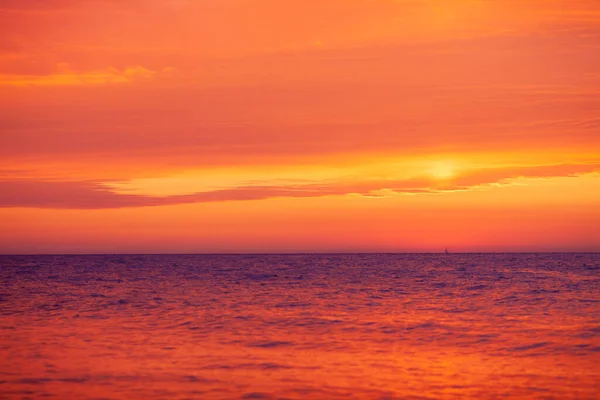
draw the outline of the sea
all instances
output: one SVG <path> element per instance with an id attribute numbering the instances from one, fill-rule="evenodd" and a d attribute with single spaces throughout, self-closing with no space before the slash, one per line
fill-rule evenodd
<path id="1" fill-rule="evenodd" d="M 0 256 L 0 399 L 377 399 L 600 399 L 600 253 L 501 253 L 495 254 L 329 254 L 241 255 L 94 255 Z"/>

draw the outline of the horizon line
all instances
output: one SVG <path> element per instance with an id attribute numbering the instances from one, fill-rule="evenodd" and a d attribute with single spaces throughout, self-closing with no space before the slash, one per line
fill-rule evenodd
<path id="1" fill-rule="evenodd" d="M 378 252 L 374 251 L 354 252 L 278 252 L 229 252 L 215 253 L 211 252 L 201 253 L 0 253 L 0 257 L 7 256 L 207 256 L 260 255 L 388 255 L 429 254 L 433 255 L 437 254 L 448 255 L 458 254 L 462 255 L 469 254 L 593 254 L 600 253 L 600 250 L 593 250 L 589 251 L 486 251 L 442 252 L 427 252 L 423 251 L 417 252 Z"/>

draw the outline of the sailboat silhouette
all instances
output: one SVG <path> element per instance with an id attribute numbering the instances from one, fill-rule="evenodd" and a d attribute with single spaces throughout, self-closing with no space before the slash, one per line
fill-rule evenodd
<path id="1" fill-rule="evenodd" d="M 451 254 L 449 253 L 447 248 L 445 248 L 445 254 Z"/>

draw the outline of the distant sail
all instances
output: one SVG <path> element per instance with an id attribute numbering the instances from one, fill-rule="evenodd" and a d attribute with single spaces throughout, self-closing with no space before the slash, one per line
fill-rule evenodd
<path id="1" fill-rule="evenodd" d="M 445 250 L 445 254 L 450 254 L 447 249 L 446 247 Z"/>

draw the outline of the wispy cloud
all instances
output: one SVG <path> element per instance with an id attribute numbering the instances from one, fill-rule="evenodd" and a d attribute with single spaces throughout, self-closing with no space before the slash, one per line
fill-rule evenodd
<path id="1" fill-rule="evenodd" d="M 175 69 L 167 67 L 159 71 L 155 71 L 139 66 L 127 67 L 121 70 L 113 67 L 108 67 L 102 70 L 86 71 L 81 72 L 72 70 L 67 64 L 57 64 L 55 73 L 44 75 L 0 74 L 0 86 L 4 85 L 11 86 L 81 86 L 111 84 L 125 84 L 149 80 L 171 72 Z"/>
<path id="2" fill-rule="evenodd" d="M 546 178 L 574 176 L 600 171 L 600 162 L 591 164 L 564 164 L 522 167 L 483 168 L 465 173 L 456 178 L 440 179 L 433 177 L 424 177 L 400 179 L 361 179 L 314 182 L 302 182 L 279 184 L 275 182 L 257 182 L 251 185 L 244 185 L 180 195 L 154 196 L 119 192 L 110 187 L 111 182 L 91 181 L 62 181 L 8 180 L 0 181 L 0 207 L 28 207 L 66 209 L 96 209 L 159 206 L 194 203 L 257 200 L 279 197 L 295 197 L 299 198 L 349 195 L 353 194 L 368 197 L 377 197 L 396 194 L 427 194 L 482 189 L 489 185 L 510 185 L 515 178 Z"/>

